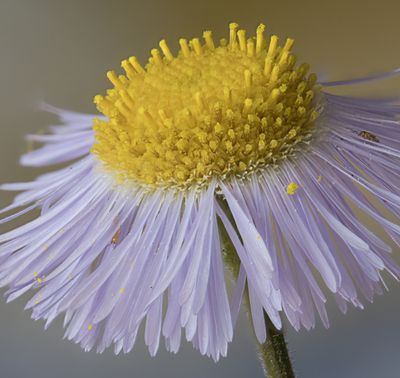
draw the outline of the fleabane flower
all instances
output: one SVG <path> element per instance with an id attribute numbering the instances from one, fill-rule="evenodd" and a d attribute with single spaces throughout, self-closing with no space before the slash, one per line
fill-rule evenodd
<path id="1" fill-rule="evenodd" d="M 362 308 L 361 296 L 370 301 L 383 290 L 381 274 L 385 270 L 398 279 L 400 270 L 391 257 L 391 246 L 358 219 L 360 212 L 400 245 L 400 226 L 386 217 L 389 212 L 398 218 L 400 211 L 400 126 L 396 118 L 400 107 L 397 101 L 350 98 L 328 94 L 306 64 L 298 65 L 291 51 L 292 38 L 280 45 L 277 36 L 265 37 L 263 24 L 250 39 L 232 22 L 228 39 L 215 43 L 210 31 L 203 32 L 204 39 L 179 40 L 180 52 L 175 56 L 163 39 L 144 68 L 134 56 L 122 62 L 123 76 L 111 71 L 107 74 L 113 86 L 104 96 L 95 96 L 96 107 L 104 116 L 87 115 L 46 107 L 58 115 L 64 124 L 50 127 L 50 135 L 30 135 L 28 140 L 44 143 L 43 147 L 22 156 L 22 165 L 43 166 L 75 160 L 71 165 L 41 176 L 34 182 L 1 185 L 4 190 L 24 191 L 4 211 L 24 208 L 1 221 L 5 222 L 37 208 L 40 213 L 34 220 L 0 236 L 0 285 L 8 287 L 7 297 L 11 301 L 32 288 L 36 292 L 26 307 L 33 310 L 33 319 L 45 319 L 48 326 L 58 315 L 65 314 L 66 337 L 80 344 L 86 351 L 96 347 L 99 353 L 113 344 L 116 352 L 132 350 L 140 325 L 145 322 L 145 341 L 152 355 L 158 351 L 161 335 L 165 338 L 167 350 L 178 352 L 183 330 L 187 339 L 202 353 L 217 359 L 226 355 L 246 284 L 255 332 L 260 343 L 266 339 L 264 310 L 278 330 L 282 325 L 283 314 L 295 329 L 315 327 L 316 312 L 327 327 L 329 321 L 324 307 L 329 290 L 344 313 L 348 303 Z M 234 248 L 238 274 L 234 290 L 228 295 L 224 272 L 224 253 L 220 242 L 224 236 Z"/>

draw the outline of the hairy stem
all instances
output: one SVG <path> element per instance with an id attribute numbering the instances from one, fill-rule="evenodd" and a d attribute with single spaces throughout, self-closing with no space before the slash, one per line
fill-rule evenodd
<path id="1" fill-rule="evenodd" d="M 259 352 L 259 357 L 266 377 L 275 378 L 295 378 L 295 375 L 292 366 L 285 338 L 283 332 L 276 329 L 266 313 L 264 311 L 264 315 L 267 332 L 267 340 L 262 344 L 258 344 Z"/>

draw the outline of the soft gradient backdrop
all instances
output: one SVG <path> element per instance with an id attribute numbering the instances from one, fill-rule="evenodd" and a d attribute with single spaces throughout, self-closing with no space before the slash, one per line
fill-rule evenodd
<path id="1" fill-rule="evenodd" d="M 301 60 L 308 61 L 321 79 L 343 79 L 391 69 L 400 66 L 400 1 L 331 1 L 237 0 L 227 1 L 73 0 L 0 0 L 0 182 L 6 182 L 32 179 L 39 171 L 18 167 L 18 156 L 28 148 L 22 135 L 42 130 L 55 119 L 36 110 L 38 102 L 44 100 L 58 106 L 85 112 L 95 112 L 92 97 L 109 86 L 105 76 L 106 69 L 117 68 L 122 59 L 134 53 L 144 63 L 152 47 L 164 36 L 176 49 L 178 37 L 200 36 L 203 30 L 212 29 L 216 38 L 226 35 L 229 21 L 236 21 L 243 27 L 253 31 L 260 21 L 267 25 L 267 31 L 296 38 L 295 50 Z M 262 377 L 247 319 L 242 315 L 227 357 L 217 364 L 201 356 L 185 343 L 178 355 L 168 354 L 162 346 L 157 358 L 150 358 L 140 337 L 133 352 L 127 355 L 116 356 L 110 351 L 102 355 L 81 352 L 80 347 L 62 339 L 61 320 L 57 321 L 44 333 L 42 323 L 30 321 L 30 314 L 23 311 L 26 297 L 7 305 L 3 298 L 0 303 L 0 378 L 36 377 L 45 378 L 59 377 L 138 378 Z M 400 378 L 400 285 L 388 278 L 389 293 L 378 298 L 363 311 L 351 310 L 343 317 L 332 303 L 328 308 L 332 325 L 328 331 L 320 325 L 312 332 L 287 330 L 290 348 L 299 378 Z M 399 79 L 368 87 L 377 94 L 400 93 Z M 0 207 L 5 205 L 13 198 L 7 193 L 0 193 Z M 365 86 L 348 90 L 365 92 Z"/>

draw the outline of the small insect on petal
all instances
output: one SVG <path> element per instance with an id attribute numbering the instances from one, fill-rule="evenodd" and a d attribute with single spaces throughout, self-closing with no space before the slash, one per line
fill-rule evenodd
<path id="1" fill-rule="evenodd" d="M 376 135 L 373 134 L 367 131 L 361 131 L 358 135 L 363 138 L 370 141 L 377 142 L 378 144 L 379 140 Z"/>

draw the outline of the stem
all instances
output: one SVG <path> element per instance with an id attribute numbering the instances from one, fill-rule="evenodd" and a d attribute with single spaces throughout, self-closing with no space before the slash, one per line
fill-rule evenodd
<path id="1" fill-rule="evenodd" d="M 295 376 L 290 359 L 286 341 L 283 332 L 276 329 L 266 313 L 264 312 L 265 323 L 267 331 L 267 340 L 262 344 L 258 344 L 259 352 L 259 357 L 266 377 L 275 378 L 295 378 Z"/>
<path id="2" fill-rule="evenodd" d="M 259 353 L 259 357 L 264 373 L 265 377 L 274 378 L 295 378 L 285 338 L 283 332 L 276 329 L 265 311 L 264 312 L 264 317 L 267 334 L 267 338 L 265 342 L 261 344 L 257 342 Z M 239 275 L 240 260 L 233 245 L 222 224 L 220 222 L 219 227 L 223 248 L 223 252 L 225 264 L 236 278 Z M 248 290 L 246 286 L 245 294 L 243 300 L 247 308 L 249 320 L 252 320 Z M 230 219 L 234 226 L 233 218 L 225 201 L 220 201 L 221 206 Z"/>

